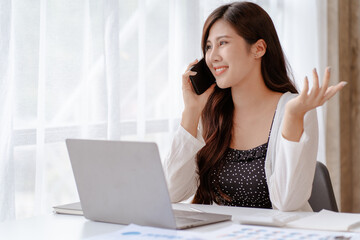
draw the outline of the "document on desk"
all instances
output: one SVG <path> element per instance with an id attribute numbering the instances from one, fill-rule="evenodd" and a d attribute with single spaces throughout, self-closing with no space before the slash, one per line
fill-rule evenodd
<path id="1" fill-rule="evenodd" d="M 209 240 L 203 234 L 189 231 L 177 230 L 172 230 L 152 227 L 138 226 L 140 225 L 131 224 L 126 227 L 118 231 L 106 234 L 103 234 L 88 238 L 86 240 L 134 240 L 166 240 L 172 239 L 181 240 Z"/>
<path id="2" fill-rule="evenodd" d="M 292 229 L 268 227 L 252 226 L 233 224 L 218 230 L 205 232 L 201 233 L 197 232 L 180 230 L 172 230 L 150 227 L 145 227 L 132 224 L 119 231 L 87 238 L 87 240 L 119 240 L 117 239 L 126 240 L 150 240 L 154 239 L 159 240 L 167 240 L 171 239 L 182 240 L 223 240 L 258 239 L 272 239 L 295 240 L 305 239 L 308 240 L 328 239 L 329 240 L 333 239 L 340 240 L 355 239 L 359 240 L 354 233 L 348 233 L 330 232 Z"/>
<path id="3" fill-rule="evenodd" d="M 285 227 L 290 227 L 306 229 L 324 230 L 337 231 L 351 231 L 356 228 L 360 227 L 360 214 L 348 213 L 341 213 L 325 210 L 323 210 L 318 213 L 287 223 Z"/>
<path id="4" fill-rule="evenodd" d="M 268 239 L 297 240 L 303 239 L 310 240 L 317 240 L 321 239 L 334 240 L 359 240 L 358 234 L 352 233 L 321 231 L 308 230 L 292 229 L 285 228 L 267 227 L 260 226 L 240 225 L 234 224 L 229 226 L 210 233 L 207 239 L 231 240 L 250 239 L 260 239 L 264 240 Z"/>

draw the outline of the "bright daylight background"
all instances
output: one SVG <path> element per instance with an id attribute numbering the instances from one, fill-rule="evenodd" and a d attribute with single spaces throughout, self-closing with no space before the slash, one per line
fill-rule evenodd
<path id="1" fill-rule="evenodd" d="M 158 143 L 162 157 L 166 154 L 171 143 L 172 136 L 178 125 L 182 110 L 181 75 L 190 61 L 201 57 L 200 41 L 202 26 L 208 14 L 218 6 L 229 1 L 211 0 L 76 0 L 0 0 L 0 220 L 19 219 L 53 211 L 51 206 L 79 201 L 64 141 L 67 138 L 86 138 L 154 141 Z M 326 35 L 326 1 L 302 0 L 261 0 L 255 1 L 268 11 L 274 21 L 285 52 L 293 69 L 296 80 L 300 85 L 305 75 L 311 76 L 311 70 L 317 66 L 322 74 L 326 63 L 326 43 L 323 39 Z M 319 160 L 323 161 L 324 149 L 321 141 Z M 321 110 L 319 116 L 323 124 Z"/>

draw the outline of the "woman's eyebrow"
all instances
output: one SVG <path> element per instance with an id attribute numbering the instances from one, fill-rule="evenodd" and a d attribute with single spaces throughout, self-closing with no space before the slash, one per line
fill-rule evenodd
<path id="1" fill-rule="evenodd" d="M 216 40 L 217 41 L 222 38 L 232 38 L 230 36 L 226 35 L 223 35 L 216 37 L 215 41 Z M 212 42 L 209 40 L 207 40 L 207 42 Z"/>

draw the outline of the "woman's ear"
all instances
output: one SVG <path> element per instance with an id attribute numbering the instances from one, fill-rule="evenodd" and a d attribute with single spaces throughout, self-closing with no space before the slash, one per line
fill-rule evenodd
<path id="1" fill-rule="evenodd" d="M 262 57 L 266 52 L 266 48 L 267 48 L 266 42 L 262 39 L 259 39 L 257 42 L 252 45 L 251 50 L 254 57 L 255 58 L 257 59 Z"/>

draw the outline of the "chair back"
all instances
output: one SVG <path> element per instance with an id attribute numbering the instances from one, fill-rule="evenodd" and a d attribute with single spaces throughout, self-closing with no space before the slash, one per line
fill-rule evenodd
<path id="1" fill-rule="evenodd" d="M 330 176 L 326 166 L 320 162 L 316 162 L 316 168 L 311 196 L 309 200 L 309 203 L 312 208 L 314 212 L 318 212 L 324 209 L 333 211 L 338 212 L 338 209 L 331 182 Z"/>

